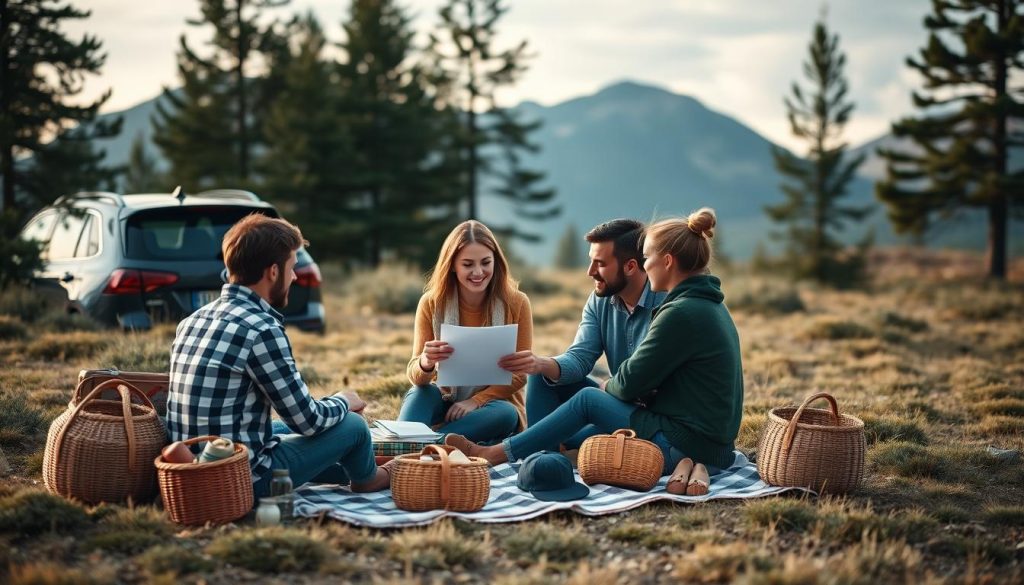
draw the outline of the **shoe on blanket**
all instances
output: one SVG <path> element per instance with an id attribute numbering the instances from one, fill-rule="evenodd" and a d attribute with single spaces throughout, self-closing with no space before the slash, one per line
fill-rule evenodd
<path id="1" fill-rule="evenodd" d="M 693 469 L 687 484 L 686 491 L 686 495 L 695 496 L 706 495 L 709 491 L 709 475 L 705 466 L 698 462 Z"/>
<path id="2" fill-rule="evenodd" d="M 445 438 L 445 445 L 453 447 L 461 451 L 466 455 L 470 457 L 477 457 L 486 459 L 493 466 L 507 462 L 507 458 L 503 446 L 500 444 L 492 446 L 481 446 L 461 435 L 457 434 L 448 434 Z"/>
<path id="3" fill-rule="evenodd" d="M 674 495 L 682 495 L 686 494 L 689 480 L 694 465 L 692 459 L 688 458 L 683 458 L 677 465 L 667 483 L 666 488 L 667 492 Z"/>

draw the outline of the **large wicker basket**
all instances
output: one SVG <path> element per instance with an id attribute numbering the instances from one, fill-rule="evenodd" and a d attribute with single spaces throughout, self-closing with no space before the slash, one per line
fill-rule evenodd
<path id="1" fill-rule="evenodd" d="M 76 404 L 72 402 L 66 411 L 54 420 L 49 429 L 43 464 L 43 481 L 50 492 L 92 504 L 103 502 L 117 503 L 127 501 L 144 502 L 154 498 L 156 491 L 156 473 L 152 463 L 167 441 L 166 430 L 144 392 L 121 380 L 110 380 L 98 385 Z M 121 400 L 99 400 L 99 395 L 109 388 L 116 388 Z M 133 404 L 131 398 L 134 394 L 143 404 Z"/>
<path id="2" fill-rule="evenodd" d="M 818 393 L 807 397 L 799 407 L 784 407 L 771 410 L 758 446 L 757 466 L 762 479 L 770 485 L 793 487 L 806 487 L 822 493 L 840 494 L 854 490 L 863 478 L 866 446 L 863 421 L 853 416 L 840 414 L 836 400 L 828 393 Z M 828 400 L 832 410 L 806 408 L 810 403 L 821 398 Z"/>
<path id="3" fill-rule="evenodd" d="M 604 484 L 642 491 L 650 491 L 661 477 L 664 465 L 664 459 L 661 449 L 655 444 L 645 440 L 636 438 L 636 433 L 630 429 L 620 429 L 609 435 L 595 435 L 585 440 L 580 448 L 578 456 L 578 470 L 583 481 L 589 485 Z"/>
<path id="4" fill-rule="evenodd" d="M 473 512 L 482 509 L 490 496 L 489 464 L 484 458 L 470 457 L 470 464 L 451 464 L 448 455 L 449 449 L 439 445 L 428 445 L 419 453 L 396 456 L 397 466 L 392 470 L 391 485 L 392 495 L 397 508 L 410 511 L 423 511 L 441 509 L 463 512 Z M 431 456 L 431 461 L 420 461 L 421 454 Z"/>
<path id="5" fill-rule="evenodd" d="M 165 510 L 172 521 L 181 525 L 194 526 L 222 524 L 236 520 L 247 514 L 253 508 L 254 494 L 247 447 L 236 441 L 234 455 L 216 461 L 201 463 L 167 463 L 158 456 L 154 463 L 158 472 L 160 490 Z M 213 440 L 215 436 L 202 436 L 182 441 L 190 446 Z"/>

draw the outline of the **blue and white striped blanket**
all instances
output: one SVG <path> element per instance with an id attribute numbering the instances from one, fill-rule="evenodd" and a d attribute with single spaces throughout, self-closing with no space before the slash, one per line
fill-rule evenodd
<path id="1" fill-rule="evenodd" d="M 556 510 L 568 509 L 589 516 L 595 516 L 625 511 L 654 501 L 665 500 L 694 503 L 717 499 L 749 499 L 778 494 L 795 488 L 772 487 L 762 481 L 755 466 L 738 450 L 733 465 L 712 476 L 709 493 L 702 496 L 674 496 L 664 490 L 669 476 L 664 476 L 650 492 L 640 492 L 601 484 L 590 486 L 589 497 L 571 502 L 551 502 L 538 500 L 529 493 L 518 489 L 516 484 L 519 464 L 504 464 L 491 468 L 490 498 L 484 508 L 478 512 L 464 513 L 441 510 L 422 512 L 410 512 L 398 509 L 392 499 L 390 490 L 373 493 L 353 493 L 345 486 L 318 484 L 308 484 L 295 491 L 295 516 L 313 517 L 322 515 L 356 525 L 378 528 L 394 528 L 428 524 L 444 517 L 453 517 L 485 523 L 517 522 L 534 518 Z"/>

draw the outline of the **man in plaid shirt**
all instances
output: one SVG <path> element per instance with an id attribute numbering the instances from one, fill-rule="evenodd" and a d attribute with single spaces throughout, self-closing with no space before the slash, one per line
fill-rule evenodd
<path id="1" fill-rule="evenodd" d="M 366 405 L 353 391 L 346 391 L 318 400 L 313 399 L 296 366 L 278 308 L 285 307 L 291 283 L 295 280 L 296 251 L 305 243 L 298 228 L 283 220 L 252 213 L 233 226 L 223 237 L 222 252 L 230 277 L 219 298 L 180 322 L 171 351 L 171 368 L 167 420 L 172 441 L 216 434 L 247 445 L 256 497 L 268 495 L 272 469 L 287 468 L 295 487 L 308 481 L 351 484 L 352 491 L 375 491 L 389 487 L 389 471 L 376 467 L 369 430 L 359 413 Z M 271 423 L 271 409 L 277 412 L 281 420 Z"/>

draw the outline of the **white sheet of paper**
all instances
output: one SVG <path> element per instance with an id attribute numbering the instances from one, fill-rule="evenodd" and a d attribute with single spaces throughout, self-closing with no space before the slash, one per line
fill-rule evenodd
<path id="1" fill-rule="evenodd" d="M 465 327 L 441 323 L 440 338 L 454 348 L 451 358 L 438 363 L 438 376 L 437 385 L 442 386 L 463 386 L 506 385 L 512 382 L 512 373 L 498 367 L 497 361 L 501 357 L 515 352 L 518 328 L 517 324 L 488 327 Z"/>

